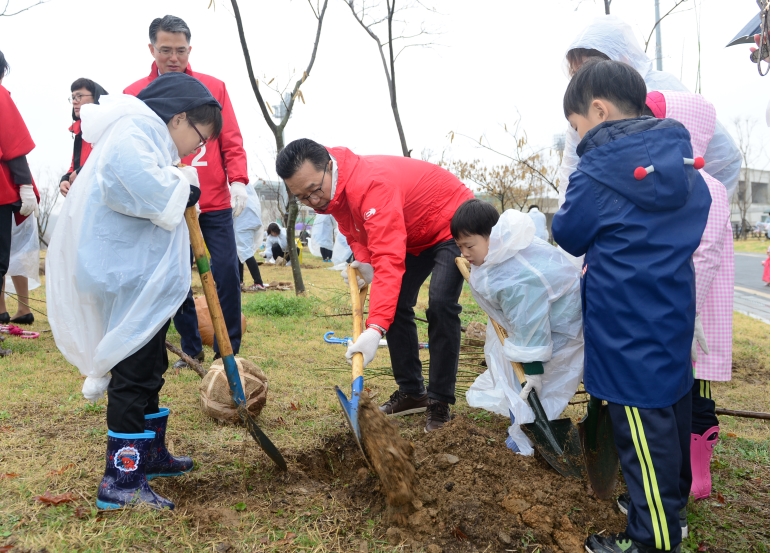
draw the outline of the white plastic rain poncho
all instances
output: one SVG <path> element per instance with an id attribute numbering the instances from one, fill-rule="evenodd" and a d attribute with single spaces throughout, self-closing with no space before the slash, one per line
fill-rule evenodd
<path id="1" fill-rule="evenodd" d="M 280 228 L 280 232 L 279 235 L 275 236 L 269 233 L 267 234 L 265 246 L 265 257 L 269 260 L 273 259 L 272 248 L 273 244 L 277 244 L 281 247 L 282 251 L 287 252 L 287 232 L 286 228 Z"/>
<path id="2" fill-rule="evenodd" d="M 599 16 L 580 33 L 570 45 L 566 52 L 576 48 L 593 49 L 600 51 L 613 60 L 622 62 L 634 67 L 644 79 L 649 92 L 669 90 L 678 91 L 687 91 L 686 87 L 673 74 L 653 69 L 652 62 L 641 47 L 631 27 L 621 19 L 613 15 Z M 704 155 L 705 165 L 704 170 L 726 186 L 729 198 L 732 197 L 737 185 L 742 161 L 741 154 L 730 135 L 718 120 L 714 134 Z M 576 170 L 579 158 L 575 150 L 580 140 L 577 132 L 568 124 L 562 163 L 557 176 L 559 180 L 559 205 L 563 205 L 570 175 Z"/>
<path id="3" fill-rule="evenodd" d="M 64 204 L 48 249 L 46 264 L 48 317 L 57 346 L 68 361 L 77 367 L 87 378 L 83 386 L 83 394 L 92 401 L 100 398 L 108 386 L 110 368 L 146 344 L 174 314 L 182 303 L 191 285 L 189 237 L 184 218 L 184 210 L 190 194 L 190 184 L 181 171 L 173 165 L 179 160 L 178 152 L 164 122 L 140 100 L 126 94 L 102 97 L 101 105 L 87 104 L 81 110 L 83 139 L 93 144 L 93 150 Z"/>
<path id="4" fill-rule="evenodd" d="M 259 250 L 263 237 L 263 225 L 261 219 L 261 207 L 260 200 L 253 186 L 247 184 L 246 188 L 247 194 L 247 202 L 245 207 L 240 216 L 233 219 L 238 258 L 242 264 Z"/>
<path id="5" fill-rule="evenodd" d="M 13 224 L 11 238 L 11 244 L 10 259 L 5 281 L 5 291 L 12 293 L 16 292 L 11 277 L 20 276 L 28 279 L 28 289 L 32 290 L 40 286 L 40 279 L 39 275 L 40 267 L 40 247 L 37 223 L 37 218 L 33 213 L 19 225 Z"/>
<path id="6" fill-rule="evenodd" d="M 353 254 L 345 236 L 341 232 L 336 232 L 335 241 L 333 249 L 332 260 L 333 267 L 331 267 L 331 270 L 341 271 L 345 266 Z"/>
<path id="7" fill-rule="evenodd" d="M 310 252 L 317 257 L 321 257 L 321 247 L 331 251 L 334 247 L 335 224 L 334 219 L 331 215 L 317 214 L 314 220 L 311 232 L 311 238 L 308 245 Z"/>
<path id="8" fill-rule="evenodd" d="M 488 256 L 480 267 L 471 267 L 470 285 L 476 301 L 484 311 L 507 331 L 508 337 L 502 346 L 491 324 L 487 328 L 485 355 L 488 368 L 467 391 L 466 398 L 470 406 L 485 409 L 514 419 L 508 433 L 522 454 L 532 455 L 533 447 L 518 425 L 534 421 L 534 415 L 527 403 L 519 397 L 521 387 L 509 362 L 544 362 L 543 389 L 539 397 L 549 419 L 555 419 L 563 412 L 577 388 L 583 373 L 583 341 L 580 290 L 580 272 L 562 252 L 541 239 L 534 237 L 535 229 L 533 222 L 526 214 L 513 210 L 506 210 L 491 232 Z"/>

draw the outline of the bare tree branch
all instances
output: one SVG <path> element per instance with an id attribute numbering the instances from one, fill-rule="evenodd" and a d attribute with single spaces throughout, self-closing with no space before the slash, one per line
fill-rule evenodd
<path id="1" fill-rule="evenodd" d="M 39 5 L 46 3 L 51 0 L 39 0 L 33 4 L 17 11 L 12 13 L 7 13 L 8 7 L 10 3 L 10 0 L 7 0 L 3 9 L 0 13 L 0 17 L 9 17 L 17 15 Z"/>
<path id="2" fill-rule="evenodd" d="M 682 4 L 688 0 L 675 0 L 674 6 L 656 21 L 652 28 L 646 41 L 644 50 L 647 54 L 647 49 L 654 32 L 663 19 L 669 15 L 675 10 Z"/>

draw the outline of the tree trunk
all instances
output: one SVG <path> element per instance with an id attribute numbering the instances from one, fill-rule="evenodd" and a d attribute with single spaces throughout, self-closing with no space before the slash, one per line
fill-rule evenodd
<path id="1" fill-rule="evenodd" d="M 403 155 L 405 157 L 410 157 L 410 151 L 407 147 L 406 138 L 404 133 L 402 124 L 399 113 L 398 106 L 394 101 L 391 105 L 398 132 Z"/>
<path id="2" fill-rule="evenodd" d="M 295 241 L 295 227 L 299 210 L 296 198 L 285 184 L 288 197 L 287 206 L 287 245 L 289 253 L 294 284 L 296 295 L 305 295 L 305 288 L 296 246 Z M 278 155 L 284 148 L 283 126 L 279 125 L 275 131 L 275 137 Z"/>

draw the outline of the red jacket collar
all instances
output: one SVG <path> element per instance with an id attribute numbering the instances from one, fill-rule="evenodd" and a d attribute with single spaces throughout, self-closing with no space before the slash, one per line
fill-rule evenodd
<path id="1" fill-rule="evenodd" d="M 72 123 L 68 130 L 74 134 L 76 134 L 76 135 L 81 133 L 81 120 L 77 120 Z"/>
<path id="2" fill-rule="evenodd" d="M 152 63 L 151 70 L 149 76 L 150 81 L 151 81 L 158 77 L 158 67 L 155 61 Z M 190 76 L 194 76 L 192 71 L 191 66 L 189 62 L 184 72 Z"/>
<path id="3" fill-rule="evenodd" d="M 360 157 L 347 148 L 343 147 L 327 147 L 329 154 L 335 159 L 337 166 L 337 181 L 334 196 L 324 211 L 317 211 L 317 213 L 326 214 L 333 214 L 339 211 L 343 206 L 347 207 L 345 189 L 350 176 L 357 165 Z"/>

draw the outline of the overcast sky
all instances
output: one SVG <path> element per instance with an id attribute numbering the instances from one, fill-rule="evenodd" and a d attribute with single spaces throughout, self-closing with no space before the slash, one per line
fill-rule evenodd
<path id="1" fill-rule="evenodd" d="M 483 134 L 497 150 L 511 150 L 513 143 L 502 130 L 520 118 L 532 145 L 546 148 L 567 125 L 562 113 L 562 97 L 568 80 L 562 67 L 566 47 L 589 20 L 604 13 L 602 0 L 422 0 L 439 12 L 413 12 L 411 20 L 437 30 L 432 48 L 408 48 L 397 61 L 397 93 L 407 141 L 416 158 L 425 150 L 459 159 L 482 157 L 492 164 L 505 161 L 479 150 L 474 141 L 457 138 L 451 145 L 447 136 L 450 131 L 478 138 Z M 226 82 L 244 138 L 251 177 L 274 178 L 275 145 L 251 90 L 229 2 L 218 1 L 216 9 L 206 9 L 211 0 L 54 0 L 13 17 L 0 17 L 0 46 L 12 68 L 3 83 L 17 104 L 37 145 L 29 158 L 34 174 L 60 175 L 69 165 L 72 153 L 69 85 L 78 77 L 92 78 L 113 94 L 148 74 L 153 60 L 148 49 L 148 27 L 152 19 L 169 13 L 183 18 L 192 29 L 191 67 Z M 389 103 L 385 77 L 375 44 L 356 23 L 343 0 L 330 0 L 314 70 L 302 88 L 306 104 L 299 103 L 286 130 L 286 141 L 306 136 L 328 145 L 344 145 L 361 154 L 401 154 L 400 146 Z M 757 119 L 754 140 L 762 154 L 754 165 L 767 168 L 769 133 L 765 121 L 771 75 L 762 79 L 749 61 L 748 46 L 724 47 L 758 10 L 754 0 L 690 0 L 662 23 L 664 69 L 678 76 L 693 91 L 698 67 L 697 16 L 701 25 L 701 92 L 716 105 L 718 117 L 730 131 L 736 117 Z M 256 75 L 278 83 L 293 83 L 309 62 L 316 22 L 306 0 L 242 0 L 240 5 Z M 654 0 L 614 0 L 610 10 L 631 24 L 643 42 L 654 22 Z M 30 0 L 11 0 L 9 11 L 29 5 Z M 662 14 L 672 6 L 675 0 L 661 0 Z M 273 105 L 279 98 L 263 87 L 263 92 Z"/>

